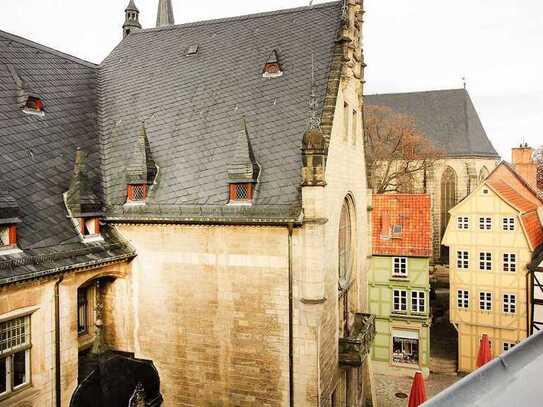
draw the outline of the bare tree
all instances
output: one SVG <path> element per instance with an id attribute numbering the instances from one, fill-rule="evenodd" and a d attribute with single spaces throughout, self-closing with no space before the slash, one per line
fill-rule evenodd
<path id="1" fill-rule="evenodd" d="M 436 147 L 416 128 L 414 118 L 406 115 L 397 113 L 388 107 L 380 106 L 365 106 L 364 119 L 365 155 L 368 178 L 375 193 L 398 192 L 412 192 L 414 182 L 420 179 L 425 186 L 427 176 L 434 166 L 437 160 L 441 159 L 446 154 L 442 150 Z"/>

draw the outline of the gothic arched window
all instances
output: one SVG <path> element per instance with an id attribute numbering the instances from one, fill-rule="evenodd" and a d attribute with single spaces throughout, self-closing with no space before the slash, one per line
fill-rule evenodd
<path id="1" fill-rule="evenodd" d="M 353 221 L 351 205 L 347 197 L 344 201 L 341 211 L 339 227 L 339 240 L 338 244 L 339 258 L 339 264 L 338 269 L 340 285 L 345 284 L 352 271 L 353 263 L 353 238 L 352 223 Z"/>
<path id="2" fill-rule="evenodd" d="M 445 231 L 450 217 L 449 210 L 454 207 L 457 201 L 457 174 L 451 167 L 447 167 L 442 175 L 441 182 L 441 201 L 440 210 L 441 238 L 443 237 Z M 447 247 L 442 246 L 441 257 L 443 261 L 447 261 L 448 259 Z"/>

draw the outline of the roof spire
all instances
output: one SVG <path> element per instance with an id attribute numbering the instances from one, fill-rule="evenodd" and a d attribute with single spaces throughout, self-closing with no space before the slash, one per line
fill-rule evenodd
<path id="1" fill-rule="evenodd" d="M 100 200 L 94 192 L 90 184 L 86 167 L 86 154 L 77 147 L 74 169 L 70 182 L 69 188 L 66 194 L 66 204 L 73 217 L 86 217 L 101 214 L 102 208 L 102 204 Z"/>
<path id="2" fill-rule="evenodd" d="M 172 5 L 171 0 L 159 0 L 157 15 L 156 25 L 157 29 L 159 27 L 174 25 L 175 24 L 174 17 L 173 9 Z"/>
<path id="3" fill-rule="evenodd" d="M 132 154 L 127 169 L 127 180 L 129 184 L 153 184 L 157 171 L 155 163 L 152 157 L 151 150 L 146 131 L 145 122 L 142 122 Z"/>
<path id="4" fill-rule="evenodd" d="M 142 28 L 141 24 L 139 22 L 139 10 L 135 4 L 134 0 L 131 0 L 125 10 L 125 21 L 123 25 L 123 39 L 127 36 L 132 32 L 138 30 Z"/>
<path id="5" fill-rule="evenodd" d="M 248 133 L 246 121 L 244 116 L 241 121 L 241 128 L 236 141 L 234 155 L 228 167 L 228 178 L 230 183 L 256 181 L 259 173 L 259 167 L 255 159 Z"/>

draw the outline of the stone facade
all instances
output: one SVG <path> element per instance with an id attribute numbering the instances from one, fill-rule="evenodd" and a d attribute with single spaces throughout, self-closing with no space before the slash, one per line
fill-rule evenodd
<path id="1" fill-rule="evenodd" d="M 127 310 L 125 300 L 131 297 L 127 285 L 130 268 L 125 262 L 101 268 L 68 273 L 53 277 L 0 287 L 0 321 L 4 322 L 22 316 L 30 315 L 31 340 L 29 384 L 0 399 L 0 405 L 19 406 L 55 406 L 55 285 L 59 282 L 60 351 L 61 405 L 68 406 L 72 394 L 78 382 L 78 353 L 89 348 L 94 337 L 93 303 L 91 298 L 88 306 L 89 328 L 87 335 L 78 335 L 77 324 L 77 289 L 91 283 L 98 278 L 108 277 L 107 290 L 110 294 L 105 319 L 107 326 L 115 326 L 108 335 L 107 342 L 109 346 L 116 349 L 129 351 L 132 326 L 131 315 Z"/>

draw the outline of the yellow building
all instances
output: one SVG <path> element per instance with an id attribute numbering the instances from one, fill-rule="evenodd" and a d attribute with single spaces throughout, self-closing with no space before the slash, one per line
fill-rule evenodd
<path id="1" fill-rule="evenodd" d="M 531 262 L 533 252 L 543 241 L 543 231 L 540 212 L 543 205 L 532 188 L 515 171 L 509 164 L 503 162 L 491 173 L 489 177 L 468 196 L 450 211 L 450 219 L 442 243 L 450 248 L 450 320 L 458 332 L 458 367 L 461 372 L 474 370 L 481 336 L 486 333 L 490 337 L 493 356 L 498 355 L 516 344 L 527 336 L 528 317 L 527 294 L 529 289 L 527 264 Z"/>

